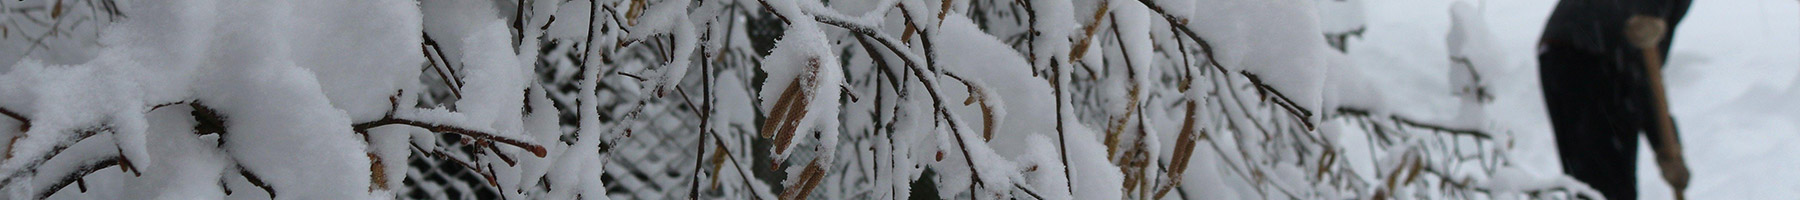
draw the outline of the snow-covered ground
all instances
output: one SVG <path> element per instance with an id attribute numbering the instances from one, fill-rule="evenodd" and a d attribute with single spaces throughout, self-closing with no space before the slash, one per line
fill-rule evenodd
<path id="1" fill-rule="evenodd" d="M 1666 71 L 1673 113 L 1677 119 L 1693 179 L 1687 192 L 1690 199 L 1771 199 L 1800 197 L 1800 164 L 1800 100 L 1800 56 L 1800 6 L 1790 0 L 1703 0 L 1694 2 L 1688 15 L 1677 28 Z M 1529 169 L 1544 172 L 1561 171 L 1537 79 L 1535 45 L 1544 23 L 1556 0 L 1469 0 L 1482 12 L 1505 58 L 1500 70 L 1484 74 L 1496 99 L 1489 108 L 1497 125 L 1503 126 L 1516 137 L 1514 157 Z M 1403 74 L 1438 73 L 1446 69 L 1444 36 L 1450 28 L 1449 6 L 1456 1 L 1374 0 L 1367 2 L 1367 31 L 1361 39 L 1352 39 L 1350 53 L 1359 66 Z M 1645 199 L 1671 199 L 1670 191 L 1657 172 L 1647 145 L 1640 145 L 1639 174 L 1640 195 Z M 1401 82 L 1441 85 L 1445 80 L 1415 77 Z"/>

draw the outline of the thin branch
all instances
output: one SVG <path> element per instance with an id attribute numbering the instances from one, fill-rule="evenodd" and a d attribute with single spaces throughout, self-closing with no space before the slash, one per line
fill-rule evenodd
<path id="1" fill-rule="evenodd" d="M 30 129 L 32 124 L 30 120 L 24 116 L 18 113 L 4 108 L 0 108 L 0 115 L 4 115 L 8 117 L 12 118 L 17 121 L 20 122 L 19 129 L 20 132 L 26 132 Z"/>
<path id="2" fill-rule="evenodd" d="M 531 152 L 536 156 L 540 158 L 546 156 L 547 152 L 545 148 L 527 141 L 516 140 L 511 138 L 500 137 L 490 133 L 453 126 L 420 121 L 409 119 L 403 119 L 390 115 L 375 121 L 354 124 L 353 127 L 358 132 L 367 132 L 367 130 L 378 127 L 390 125 L 406 125 L 426 129 L 432 132 L 454 134 L 471 137 L 481 140 L 489 140 L 507 144 L 521 148 Z"/>
<path id="3" fill-rule="evenodd" d="M 921 65 L 917 56 L 901 49 L 911 49 L 899 47 L 893 39 L 884 34 L 873 31 L 875 28 L 863 26 L 859 24 L 849 23 L 849 20 L 836 20 L 825 15 L 815 15 L 814 18 L 819 22 L 841 27 L 863 36 L 873 37 L 882 45 L 901 57 L 908 67 L 912 68 L 913 75 L 919 78 L 921 83 L 925 85 L 927 92 L 933 99 L 932 103 L 941 116 L 948 119 L 958 119 L 953 117 L 954 113 L 949 112 L 945 105 L 946 100 L 938 93 L 939 84 L 935 76 L 929 76 L 924 73 L 932 70 L 925 65 L 931 65 L 935 68 L 935 56 L 929 51 L 933 51 L 930 34 L 921 34 L 927 53 L 924 60 L 925 64 Z M 957 134 L 958 144 L 972 172 L 975 186 L 983 184 L 980 178 L 980 173 L 969 156 L 966 141 L 961 141 L 959 128 L 951 128 L 953 134 Z M 913 21 L 912 15 L 903 15 L 909 23 Z M 945 120 L 953 127 L 957 127 L 955 120 Z M 907 7 L 899 6 L 903 13 L 910 13 Z"/>
<path id="4" fill-rule="evenodd" d="M 1187 26 L 1187 20 L 1168 13 L 1165 9 L 1151 0 L 1137 0 L 1141 3 L 1163 17 L 1176 31 L 1192 39 L 1201 46 L 1203 52 L 1207 58 L 1208 62 L 1221 71 L 1227 71 L 1220 65 L 1215 57 L 1210 43 Z M 1275 103 L 1280 105 L 1295 117 L 1299 118 L 1307 130 L 1313 130 L 1317 127 L 1309 120 L 1312 115 L 1312 112 L 1303 107 L 1298 106 L 1290 99 L 1272 87 L 1262 83 L 1262 81 L 1253 74 L 1246 71 L 1239 71 L 1239 73 L 1250 79 L 1257 86 L 1258 92 L 1266 97 L 1272 95 L 1280 100 Z"/>
<path id="5" fill-rule="evenodd" d="M 484 140 L 482 141 L 478 141 L 479 146 L 485 148 L 490 151 L 504 162 L 509 166 L 516 166 L 516 160 L 506 154 L 501 152 L 497 147 L 490 142 Z"/>
<path id="6" fill-rule="evenodd" d="M 745 172 L 743 167 L 739 163 L 740 161 L 732 154 L 728 151 L 721 151 L 720 153 L 725 154 L 730 161 L 733 167 L 737 169 L 741 181 L 743 181 L 746 187 L 750 187 L 753 185 L 748 181 L 753 180 L 746 175 L 751 173 Z M 715 132 L 709 131 L 705 133 L 711 134 L 714 138 L 723 138 Z M 722 140 L 715 140 L 719 146 L 725 146 Z M 761 197 L 757 195 L 750 195 L 755 199 L 761 200 Z"/>
<path id="7" fill-rule="evenodd" d="M 840 92 L 844 93 L 848 97 L 850 102 L 859 102 L 860 98 L 858 94 L 847 85 L 843 84 L 840 84 Z"/>
<path id="8" fill-rule="evenodd" d="M 1313 130 L 1315 126 L 1309 119 L 1312 115 L 1312 112 L 1298 105 L 1292 100 L 1271 86 L 1263 82 L 1258 76 L 1247 71 L 1239 71 L 1239 73 L 1248 78 L 1258 91 L 1266 99 L 1272 95 L 1275 99 L 1275 103 L 1285 109 L 1295 117 L 1300 118 L 1299 121 L 1303 123 L 1304 127 L 1308 130 Z"/>
<path id="9" fill-rule="evenodd" d="M 237 170 L 240 175 L 246 179 L 246 181 L 257 187 L 258 187 L 265 191 L 270 197 L 272 199 L 277 196 L 277 194 L 272 185 L 269 184 L 262 179 L 254 173 L 244 169 L 240 166 L 238 170 Z"/>
<path id="10" fill-rule="evenodd" d="M 478 161 L 470 161 L 450 155 L 450 154 L 439 149 L 427 150 L 421 148 L 414 145 L 409 145 L 413 150 L 430 157 L 437 158 L 441 160 L 447 161 L 469 170 L 478 175 L 482 175 L 489 185 L 498 188 L 499 186 L 496 177 L 489 168 L 478 167 L 481 166 L 474 163 Z"/>
<path id="11" fill-rule="evenodd" d="M 699 176 L 705 156 L 706 138 L 708 134 L 703 134 L 711 131 L 710 114 L 701 116 L 700 123 L 700 137 L 696 143 L 697 149 L 695 164 L 692 174 L 694 179 L 690 187 L 690 199 L 698 199 L 699 193 Z M 701 113 L 709 113 L 713 112 L 712 107 L 712 72 L 710 68 L 710 60 L 705 57 L 710 49 L 702 45 L 699 53 L 703 56 L 700 60 L 702 79 L 700 84 L 702 85 L 702 103 L 705 108 L 695 108 L 696 112 Z M 711 34 L 713 29 L 709 28 L 703 36 L 700 43 L 705 43 L 711 39 Z M 677 91 L 681 93 L 684 101 L 688 101 L 688 94 L 677 85 Z M 718 178 L 716 169 L 713 178 L 715 185 Z M 724 138 L 715 137 L 714 140 L 721 142 Z M 715 153 L 716 156 L 725 152 L 721 151 Z M 724 145 L 717 146 L 722 150 Z M 712 27 L 710 21 L 707 27 Z M 690 101 L 688 106 L 693 107 Z M 715 167 L 723 167 L 716 164 Z"/>
<path id="12" fill-rule="evenodd" d="M 85 176 L 102 169 L 119 165 L 124 158 L 120 156 L 115 155 L 106 158 L 89 161 L 76 167 L 74 171 L 57 179 L 47 187 L 45 187 L 35 193 L 32 199 L 44 199 L 62 189 L 73 183 L 81 182 Z M 85 188 L 85 186 L 80 187 Z"/>
<path id="13" fill-rule="evenodd" d="M 1023 186 L 1015 183 L 1014 187 L 1019 190 L 1024 192 L 1035 199 L 1036 199 L 1040 200 L 1045 199 L 1034 191 L 1029 188 Z"/>
<path id="14" fill-rule="evenodd" d="M 450 77 L 449 73 L 444 70 L 445 67 L 441 67 L 438 64 L 441 57 L 441 53 L 433 53 L 429 48 L 434 47 L 427 44 L 421 44 L 421 52 L 427 55 L 429 67 L 440 77 L 440 79 L 450 90 L 457 98 L 462 98 L 460 87 L 456 85 Z M 444 61 L 445 65 L 448 65 L 447 61 Z"/>
<path id="15" fill-rule="evenodd" d="M 1417 120 L 1412 119 L 1396 115 L 1390 115 L 1389 118 L 1403 125 L 1435 131 L 1461 135 L 1466 135 L 1482 139 L 1492 139 L 1493 135 L 1476 130 L 1453 128 L 1439 125 L 1421 122 Z M 1369 118 L 1375 116 L 1366 110 L 1355 108 L 1342 107 L 1337 109 L 1339 116 Z"/>
<path id="16" fill-rule="evenodd" d="M 18 178 L 30 175 L 35 174 L 39 167 L 50 159 L 53 158 L 71 146 L 81 141 L 103 132 L 113 132 L 111 127 L 102 126 L 83 130 L 77 130 L 74 135 L 59 141 L 64 141 L 56 143 L 45 153 L 23 161 L 23 166 L 19 167 L 23 171 L 13 171 L 7 175 L 4 179 L 0 179 L 0 186 L 10 185 L 15 181 L 19 180 Z M 11 159 L 6 159 L 7 164 L 15 161 Z"/>
<path id="17" fill-rule="evenodd" d="M 1208 59 L 1207 61 L 1216 66 L 1221 66 L 1215 57 L 1211 45 L 1202 37 L 1188 27 L 1186 19 L 1182 19 L 1166 12 L 1164 8 L 1150 0 L 1137 0 L 1141 3 L 1156 13 L 1160 15 L 1178 32 L 1182 33 L 1192 39 L 1201 46 L 1203 52 Z"/>

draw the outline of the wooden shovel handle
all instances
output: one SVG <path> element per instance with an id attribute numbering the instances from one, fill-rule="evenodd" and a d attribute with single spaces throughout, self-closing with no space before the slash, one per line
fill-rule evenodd
<path id="1" fill-rule="evenodd" d="M 1663 19 L 1657 17 L 1638 15 L 1627 20 L 1626 35 L 1632 44 L 1640 49 L 1645 60 L 1645 65 L 1652 97 L 1654 119 L 1659 131 L 1650 134 L 1657 134 L 1654 139 L 1658 140 L 1662 145 L 1654 150 L 1658 164 L 1661 169 L 1664 178 L 1674 190 L 1676 199 L 1685 199 L 1684 191 L 1688 183 L 1689 174 L 1682 156 L 1682 150 L 1668 107 L 1662 72 L 1662 60 L 1658 46 L 1663 40 L 1668 30 L 1666 23 Z"/>

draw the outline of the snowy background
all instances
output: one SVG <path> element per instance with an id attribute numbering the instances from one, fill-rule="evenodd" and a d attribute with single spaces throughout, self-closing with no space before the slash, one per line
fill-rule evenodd
<path id="1" fill-rule="evenodd" d="M 1676 31 L 1666 70 L 1672 113 L 1676 117 L 1693 179 L 1687 192 L 1690 199 L 1779 199 L 1800 196 L 1800 138 L 1800 76 L 1800 8 L 1794 0 L 1696 0 Z M 1514 153 L 1523 165 L 1542 171 L 1560 171 L 1537 77 L 1535 45 L 1545 20 L 1556 4 L 1555 0 L 1489 0 L 1472 2 L 1484 15 L 1506 60 L 1502 70 L 1491 75 L 1496 100 L 1489 110 L 1500 123 L 1511 125 L 1519 146 Z M 1350 54 L 1361 67 L 1380 68 L 1404 75 L 1411 71 L 1435 71 L 1448 64 L 1443 58 L 1443 40 L 1419 38 L 1437 38 L 1448 31 L 1450 24 L 1448 8 L 1453 1 L 1397 0 L 1367 1 L 1367 31 L 1362 39 L 1350 42 Z M 1670 199 L 1669 187 L 1662 181 L 1647 145 L 1640 145 L 1639 178 L 1640 197 L 1647 199 Z"/>

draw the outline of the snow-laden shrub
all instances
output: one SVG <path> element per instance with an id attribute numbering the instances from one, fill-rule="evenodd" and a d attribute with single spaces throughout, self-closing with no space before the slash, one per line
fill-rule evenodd
<path id="1" fill-rule="evenodd" d="M 7 155 L 0 165 L 0 186 L 12 198 L 202 199 L 233 198 L 356 199 L 376 198 L 633 199 L 714 198 L 751 199 L 992 199 L 1337 198 L 1516 196 L 1520 193 L 1579 191 L 1580 183 L 1510 167 L 1503 127 L 1483 126 L 1486 93 L 1478 76 L 1493 52 L 1480 51 L 1487 32 L 1459 15 L 1451 44 L 1457 102 L 1425 106 L 1461 106 L 1454 117 L 1414 116 L 1388 98 L 1410 98 L 1383 91 L 1344 57 L 1346 41 L 1365 30 L 1358 19 L 1320 21 L 1340 14 L 1360 18 L 1359 4 L 1316 8 L 1313 1 L 1200 0 L 852 1 L 772 0 L 712 1 L 672 0 L 548 0 L 526 1 L 426 0 L 221 1 L 213 0 L 107 1 L 35 1 L 0 4 L 0 32 L 36 31 L 51 35 L 93 35 L 88 43 L 8 42 L 30 49 L 0 71 L 0 136 Z M 46 20 L 86 22 L 91 26 L 23 25 Z"/>

